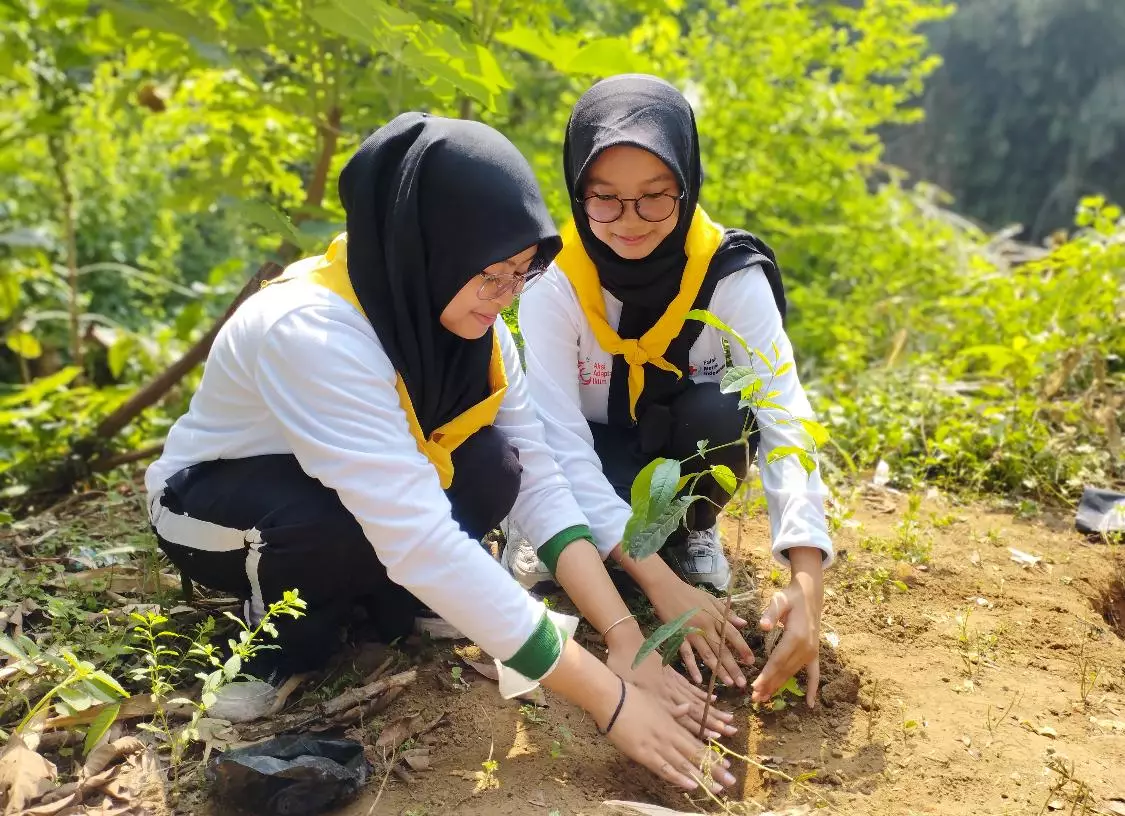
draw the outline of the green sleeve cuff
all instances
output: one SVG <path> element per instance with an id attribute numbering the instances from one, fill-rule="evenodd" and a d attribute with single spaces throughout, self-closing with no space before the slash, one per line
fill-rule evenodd
<path id="1" fill-rule="evenodd" d="M 559 532 L 538 548 L 537 555 L 553 576 L 555 574 L 558 561 L 563 551 L 567 546 L 575 541 L 585 539 L 592 540 L 592 533 L 588 525 L 574 525 Z"/>
<path id="2" fill-rule="evenodd" d="M 549 672 L 558 663 L 566 636 L 551 620 L 545 611 L 537 626 L 525 643 L 511 658 L 503 662 L 505 666 L 518 672 L 525 677 L 537 680 Z"/>

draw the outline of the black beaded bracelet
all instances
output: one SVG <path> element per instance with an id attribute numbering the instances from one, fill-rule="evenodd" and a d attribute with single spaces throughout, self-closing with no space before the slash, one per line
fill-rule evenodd
<path id="1" fill-rule="evenodd" d="M 621 695 L 616 708 L 605 729 L 598 728 L 599 733 L 604 736 L 609 734 L 616 722 L 624 704 L 626 693 L 626 684 L 624 680 L 619 677 L 621 684 Z"/>

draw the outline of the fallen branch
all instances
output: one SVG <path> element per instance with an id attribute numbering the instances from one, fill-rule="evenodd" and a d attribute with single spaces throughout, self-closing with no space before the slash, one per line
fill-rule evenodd
<path id="1" fill-rule="evenodd" d="M 241 740 L 250 742 L 288 732 L 297 731 L 328 720 L 333 724 L 352 721 L 344 719 L 363 704 L 363 708 L 376 706 L 382 699 L 373 699 L 397 689 L 398 693 L 416 679 L 417 671 L 412 669 L 363 686 L 351 689 L 323 704 L 299 711 L 238 726 L 238 732 Z M 355 720 L 363 713 L 356 710 Z"/>
<path id="2" fill-rule="evenodd" d="M 415 681 L 417 673 L 415 669 L 411 669 L 374 682 L 363 686 L 351 689 L 324 704 L 323 709 L 325 714 L 332 715 L 348 710 L 363 701 L 396 687 L 404 687 Z"/>

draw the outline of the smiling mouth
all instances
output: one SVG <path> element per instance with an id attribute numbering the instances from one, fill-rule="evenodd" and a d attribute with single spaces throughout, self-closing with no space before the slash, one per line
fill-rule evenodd
<path id="1" fill-rule="evenodd" d="M 629 245 L 635 245 L 641 243 L 649 237 L 648 233 L 637 236 L 616 235 L 615 237 L 622 242 Z"/>

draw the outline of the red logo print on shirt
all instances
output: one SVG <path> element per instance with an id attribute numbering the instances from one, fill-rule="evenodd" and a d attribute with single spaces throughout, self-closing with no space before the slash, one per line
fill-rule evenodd
<path id="1" fill-rule="evenodd" d="M 608 367 L 602 362 L 594 363 L 591 371 L 591 366 L 589 358 L 578 360 L 578 377 L 580 384 L 584 386 L 595 385 L 605 385 L 609 380 Z"/>

